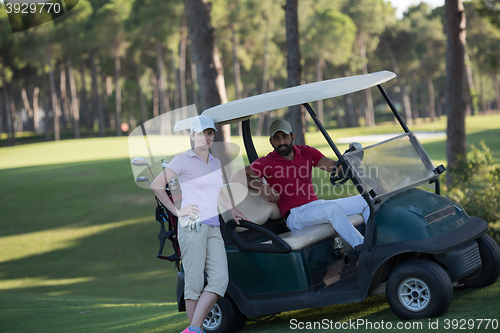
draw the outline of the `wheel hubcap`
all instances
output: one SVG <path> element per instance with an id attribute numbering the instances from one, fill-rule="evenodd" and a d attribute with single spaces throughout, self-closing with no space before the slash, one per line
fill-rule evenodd
<path id="1" fill-rule="evenodd" d="M 203 328 L 206 330 L 213 330 L 217 329 L 220 325 L 222 320 L 222 315 L 221 310 L 218 304 L 216 303 L 207 316 L 203 323 Z"/>
<path id="2" fill-rule="evenodd" d="M 417 312 L 422 311 L 427 308 L 430 303 L 431 298 L 431 294 L 430 290 L 428 286 L 423 280 L 416 278 L 410 278 L 403 281 L 400 285 L 398 289 L 398 297 L 401 304 L 408 310 L 413 312 Z"/>

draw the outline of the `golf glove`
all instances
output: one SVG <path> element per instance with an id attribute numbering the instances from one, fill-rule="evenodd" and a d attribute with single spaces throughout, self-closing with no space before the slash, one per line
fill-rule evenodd
<path id="1" fill-rule="evenodd" d="M 362 149 L 362 145 L 360 143 L 356 142 L 351 142 L 349 145 L 350 150 L 352 147 L 353 149 L 351 150 L 357 150 Z"/>
<path id="2" fill-rule="evenodd" d="M 201 225 L 201 219 L 199 215 L 194 218 L 193 218 L 190 216 L 189 215 L 187 223 L 188 231 L 191 231 L 192 229 L 196 229 L 197 233 L 200 229 Z"/>

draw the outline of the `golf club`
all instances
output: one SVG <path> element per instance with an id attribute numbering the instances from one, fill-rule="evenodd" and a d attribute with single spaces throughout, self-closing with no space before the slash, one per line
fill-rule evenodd
<path id="1" fill-rule="evenodd" d="M 153 178 L 154 179 L 155 177 L 152 171 L 147 159 L 142 157 L 135 157 L 131 162 L 132 165 L 137 166 L 146 166 L 148 167 Z"/>
<path id="2" fill-rule="evenodd" d="M 136 178 L 136 182 L 149 182 L 150 186 L 151 184 L 151 182 L 148 177 L 144 176 L 140 176 Z"/>

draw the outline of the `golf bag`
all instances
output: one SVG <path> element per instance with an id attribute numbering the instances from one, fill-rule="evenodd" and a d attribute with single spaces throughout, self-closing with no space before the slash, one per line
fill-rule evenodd
<path id="1" fill-rule="evenodd" d="M 177 237 L 178 217 L 171 213 L 160 201 L 156 196 L 155 198 L 157 202 L 156 213 L 156 220 L 160 223 L 161 227 L 159 232 L 158 237 L 160 244 L 159 252 L 156 258 L 158 258 L 174 262 L 178 270 L 180 270 L 180 263 L 181 255 L 180 248 Z M 172 243 L 175 252 L 171 256 L 166 256 L 162 255 L 163 250 L 166 239 L 169 239 Z M 167 186 L 166 191 L 170 198 L 170 192 Z M 169 223 L 168 224 L 168 232 L 165 227 L 165 222 Z"/>

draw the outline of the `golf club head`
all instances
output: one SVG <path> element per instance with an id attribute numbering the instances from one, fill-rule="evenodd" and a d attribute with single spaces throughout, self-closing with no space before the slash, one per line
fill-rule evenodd
<path id="1" fill-rule="evenodd" d="M 140 176 L 136 178 L 136 182 L 149 182 L 150 185 L 151 183 L 151 182 L 148 177 L 144 176 Z"/>
<path id="2" fill-rule="evenodd" d="M 149 168 L 149 164 L 146 158 L 140 157 L 135 157 L 131 162 L 132 165 L 137 166 L 148 166 Z"/>

